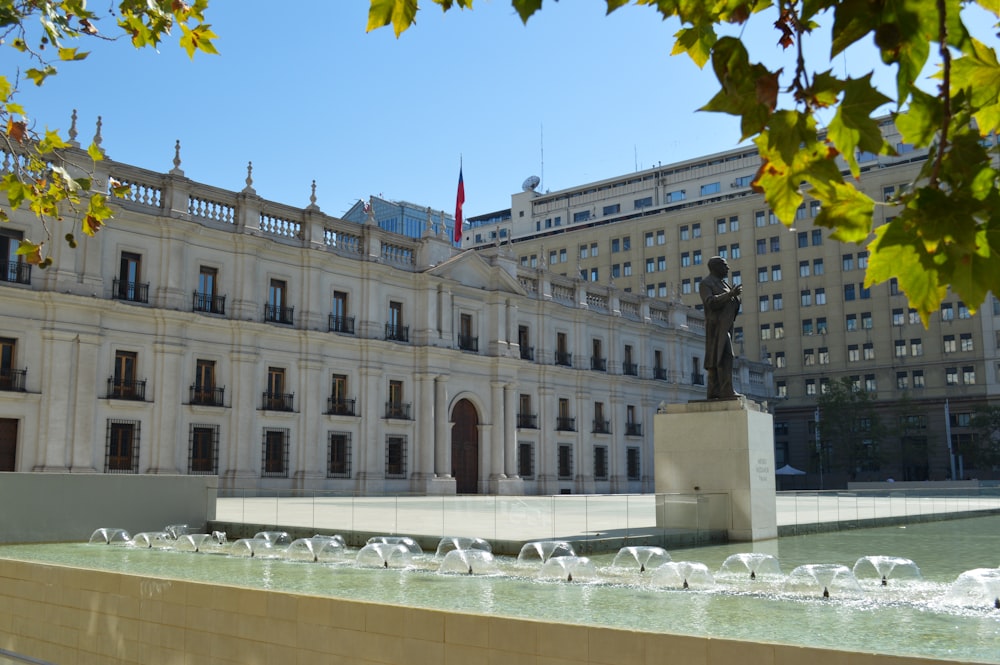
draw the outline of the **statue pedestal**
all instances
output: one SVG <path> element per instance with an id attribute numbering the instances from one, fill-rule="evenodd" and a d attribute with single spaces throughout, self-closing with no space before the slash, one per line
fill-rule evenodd
<path id="1" fill-rule="evenodd" d="M 698 526 L 727 530 L 731 541 L 753 541 L 777 538 L 773 428 L 772 417 L 753 401 L 741 397 L 733 400 L 713 400 L 667 405 L 665 412 L 658 413 L 654 420 L 654 447 L 655 490 L 657 494 L 678 493 L 688 496 L 679 498 L 680 502 L 717 504 L 712 495 L 727 495 L 729 503 L 728 511 L 712 507 L 699 511 Z M 662 510 L 658 497 L 657 522 L 659 527 L 674 526 L 667 522 L 667 509 Z"/>

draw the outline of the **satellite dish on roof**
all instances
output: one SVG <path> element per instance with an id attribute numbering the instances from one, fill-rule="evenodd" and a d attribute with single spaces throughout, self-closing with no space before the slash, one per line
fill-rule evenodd
<path id="1" fill-rule="evenodd" d="M 525 191 L 533 191 L 539 186 L 540 182 L 540 178 L 534 175 L 530 175 L 522 184 L 522 189 Z"/>

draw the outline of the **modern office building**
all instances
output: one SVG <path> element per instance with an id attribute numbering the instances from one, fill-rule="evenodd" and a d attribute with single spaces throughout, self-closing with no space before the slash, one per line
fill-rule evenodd
<path id="1" fill-rule="evenodd" d="M 170 173 L 153 172 L 105 159 L 96 165 L 95 183 L 113 178 L 129 187 L 128 197 L 115 201 L 116 217 L 93 238 L 81 237 L 77 249 L 53 242 L 53 266 L 41 271 L 11 252 L 39 222 L 23 210 L 8 211 L 13 220 L 0 229 L 7 264 L 0 278 L 2 369 L 0 388 L 0 470 L 117 473 L 218 474 L 224 486 L 280 490 L 302 488 L 376 494 L 393 492 L 530 494 L 652 492 L 653 417 L 661 403 L 702 398 L 705 390 L 696 359 L 704 352 L 704 316 L 694 308 L 520 264 L 505 246 L 482 252 L 461 251 L 431 227 L 418 239 L 323 214 L 315 201 L 303 210 L 264 200 L 251 187 L 234 193 L 184 178 L 178 155 Z M 772 373 L 764 363 L 741 363 L 740 388 L 762 399 L 771 393 Z"/>
<path id="2" fill-rule="evenodd" d="M 372 196 L 366 201 L 358 201 L 342 216 L 342 220 L 363 224 L 373 224 L 384 230 L 416 239 L 423 237 L 429 228 L 431 234 L 447 239 L 454 238 L 454 217 L 442 211 L 435 211 L 428 207 L 424 207 L 405 201 L 391 201 L 378 196 Z"/>
<path id="3" fill-rule="evenodd" d="M 996 468 L 970 468 L 962 451 L 972 435 L 969 426 L 974 406 L 997 400 L 1000 375 L 1000 304 L 992 295 L 974 316 L 970 305 L 949 294 L 926 330 L 894 282 L 866 289 L 863 284 L 868 255 L 864 247 L 831 240 L 828 230 L 813 225 L 820 203 L 810 200 L 800 208 L 793 228 L 784 227 L 771 213 L 763 196 L 749 187 L 761 162 L 752 145 L 553 192 L 538 193 L 533 177 L 512 198 L 512 209 L 471 218 L 461 244 L 468 249 L 508 245 L 524 269 L 543 265 L 550 271 L 658 299 L 699 308 L 698 286 L 711 256 L 724 256 L 732 268 L 731 281 L 744 284 L 743 309 L 737 321 L 740 356 L 772 364 L 779 398 L 775 406 L 776 462 L 811 471 L 813 484 L 837 487 L 848 481 L 870 479 L 923 480 L 955 477 L 998 477 Z M 826 448 L 821 458 L 816 433 L 817 399 L 834 382 L 846 378 L 856 390 L 874 394 L 883 431 L 851 469 L 837 463 L 837 450 Z M 880 124 L 898 156 L 858 154 L 862 174 L 859 186 L 877 201 L 876 225 L 896 215 L 891 196 L 914 182 L 927 153 L 904 144 L 890 119 Z M 996 136 L 983 140 L 995 147 Z"/>

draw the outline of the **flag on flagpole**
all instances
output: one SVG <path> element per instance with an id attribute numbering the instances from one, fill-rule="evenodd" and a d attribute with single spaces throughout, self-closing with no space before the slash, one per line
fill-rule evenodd
<path id="1" fill-rule="evenodd" d="M 465 196 L 463 174 L 461 164 L 460 166 L 460 173 L 458 182 L 455 215 L 454 238 L 454 243 L 460 243 L 462 239 L 463 225 L 463 205 L 465 201 Z"/>

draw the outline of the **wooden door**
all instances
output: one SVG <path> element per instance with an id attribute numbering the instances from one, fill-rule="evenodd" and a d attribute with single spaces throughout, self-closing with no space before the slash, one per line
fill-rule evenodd
<path id="1" fill-rule="evenodd" d="M 454 408 L 452 415 L 452 474 L 456 481 L 456 493 L 461 494 L 478 494 L 479 445 L 478 414 L 473 404 L 467 400 L 460 400 Z"/>

